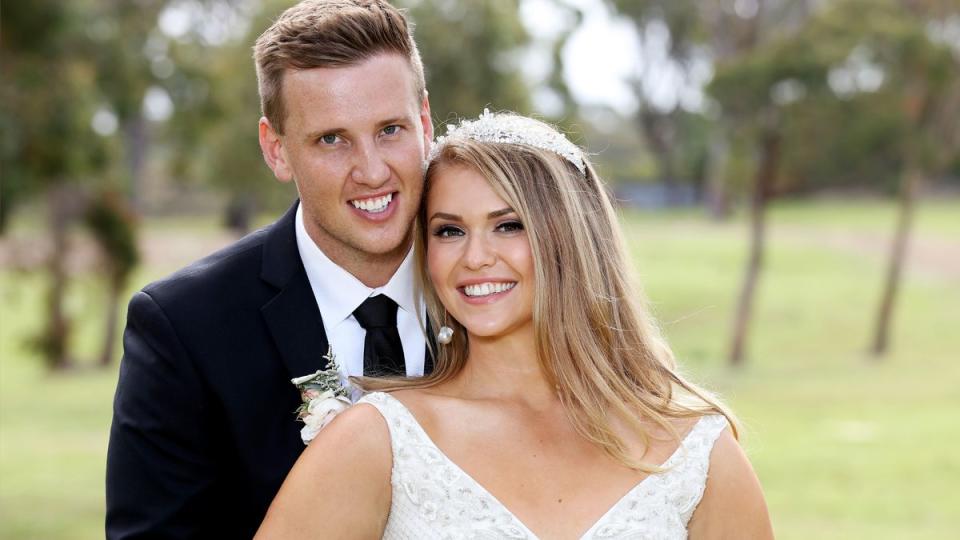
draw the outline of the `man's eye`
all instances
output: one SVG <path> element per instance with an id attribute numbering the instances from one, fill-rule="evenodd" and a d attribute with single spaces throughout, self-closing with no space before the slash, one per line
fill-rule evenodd
<path id="1" fill-rule="evenodd" d="M 523 225 L 520 221 L 514 220 L 503 222 L 497 226 L 497 230 L 503 232 L 516 232 L 525 230 Z"/>
<path id="2" fill-rule="evenodd" d="M 400 127 L 396 125 L 392 125 L 388 126 L 383 129 L 383 133 L 387 135 L 391 135 L 395 134 L 399 132 Z"/>
<path id="3" fill-rule="evenodd" d="M 338 136 L 334 134 L 327 134 L 323 135 L 319 138 L 319 142 L 326 145 L 332 145 L 336 143 L 338 139 Z"/>
<path id="4" fill-rule="evenodd" d="M 443 225 L 436 228 L 433 233 L 435 237 L 444 238 L 459 236 L 463 236 L 463 231 L 456 227 L 451 226 L 447 225 Z"/>

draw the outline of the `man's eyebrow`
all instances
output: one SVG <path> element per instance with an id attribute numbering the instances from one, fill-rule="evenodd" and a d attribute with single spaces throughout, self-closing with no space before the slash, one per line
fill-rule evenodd
<path id="1" fill-rule="evenodd" d="M 408 118 L 405 116 L 400 116 L 387 119 L 378 123 L 379 126 L 383 127 L 391 125 L 400 124 L 404 124 L 408 123 Z"/>
<path id="2" fill-rule="evenodd" d="M 340 135 L 346 132 L 346 128 L 330 128 L 332 129 L 320 130 L 308 133 L 305 137 L 305 140 L 310 141 L 316 140 L 323 136 L 330 135 Z"/>

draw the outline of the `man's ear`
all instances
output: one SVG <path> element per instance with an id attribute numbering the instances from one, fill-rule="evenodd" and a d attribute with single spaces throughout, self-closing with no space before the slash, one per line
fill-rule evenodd
<path id="1" fill-rule="evenodd" d="M 419 116 L 423 128 L 424 138 L 424 154 L 425 158 L 429 154 L 429 150 L 433 139 L 433 128 L 430 108 L 429 97 L 425 90 L 423 99 L 420 106 L 420 112 Z"/>
<path id="2" fill-rule="evenodd" d="M 262 152 L 265 161 L 272 171 L 277 179 L 282 182 L 287 182 L 291 181 L 293 177 L 292 172 L 287 162 L 281 137 L 276 132 L 266 117 L 261 117 L 259 121 L 259 142 Z"/>

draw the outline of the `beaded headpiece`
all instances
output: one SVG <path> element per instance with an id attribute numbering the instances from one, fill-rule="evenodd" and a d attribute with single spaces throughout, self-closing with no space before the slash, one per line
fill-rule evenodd
<path id="1" fill-rule="evenodd" d="M 563 135 L 546 124 L 534 119 L 510 113 L 493 113 L 485 109 L 477 120 L 463 120 L 457 125 L 447 125 L 447 135 L 437 137 L 431 148 L 429 159 L 434 159 L 447 143 L 457 140 L 472 140 L 480 142 L 518 144 L 525 145 L 556 153 L 570 162 L 583 174 L 587 171 L 582 150 L 571 142 Z"/>

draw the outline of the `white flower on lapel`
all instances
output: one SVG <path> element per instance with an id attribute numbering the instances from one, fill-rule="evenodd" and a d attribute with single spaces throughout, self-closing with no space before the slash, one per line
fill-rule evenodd
<path id="1" fill-rule="evenodd" d="M 339 414 L 351 406 L 351 402 L 348 398 L 341 396 L 335 396 L 332 391 L 327 391 L 322 393 L 319 397 L 311 400 L 307 406 L 307 414 L 301 418 L 305 422 L 305 427 L 301 429 L 301 438 L 306 445 L 328 424 Z"/>
<path id="2" fill-rule="evenodd" d="M 301 430 L 301 438 L 306 445 L 316 437 L 320 430 L 332 421 L 335 416 L 352 405 L 347 389 L 340 383 L 339 368 L 331 348 L 324 357 L 328 364 L 328 368 L 324 370 L 317 370 L 315 373 L 290 379 L 300 392 L 302 403 L 297 410 L 297 417 L 306 424 Z"/>
<path id="3" fill-rule="evenodd" d="M 291 383 L 297 386 L 299 386 L 311 381 L 316 378 L 320 377 L 324 371 L 318 370 L 314 373 L 291 379 Z"/>

